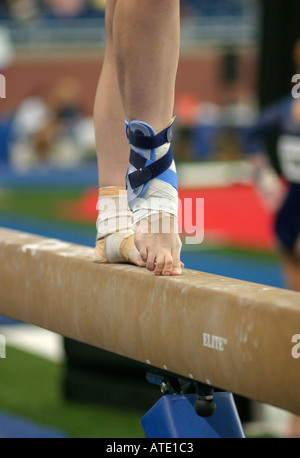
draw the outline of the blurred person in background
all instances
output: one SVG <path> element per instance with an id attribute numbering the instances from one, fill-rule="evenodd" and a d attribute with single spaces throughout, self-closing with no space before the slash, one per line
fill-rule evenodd
<path id="1" fill-rule="evenodd" d="M 36 134 L 36 143 L 38 148 L 42 149 L 48 148 L 48 156 L 52 164 L 56 164 L 62 166 L 69 166 L 74 167 L 80 163 L 84 155 L 83 145 L 80 140 L 81 138 L 82 124 L 85 119 L 83 107 L 83 90 L 81 85 L 78 80 L 70 76 L 59 78 L 49 93 L 48 103 L 52 113 L 52 117 L 49 123 L 45 125 L 43 129 Z"/>
<path id="2" fill-rule="evenodd" d="M 300 292 L 300 94 L 292 95 L 292 93 L 264 108 L 254 123 L 249 129 L 246 135 L 245 150 L 254 165 L 258 186 L 266 198 L 267 204 L 272 206 L 276 213 L 274 229 L 284 271 L 287 288 L 295 291 Z M 266 140 L 274 136 L 277 138 L 277 151 L 281 172 L 285 185 L 279 180 L 270 178 L 268 171 L 270 167 L 267 155 Z M 286 435 L 290 437 L 300 437 L 300 417 L 292 416 Z M 300 73 L 300 38 L 294 45 L 294 61 L 296 69 L 296 73 Z"/>
<path id="3" fill-rule="evenodd" d="M 208 102 L 204 102 L 199 105 L 194 122 L 191 127 L 191 133 L 192 147 L 197 158 L 203 161 L 220 159 L 217 156 L 217 146 L 221 128 L 221 112 L 220 107 L 215 104 Z"/>
<path id="4" fill-rule="evenodd" d="M 51 89 L 46 88 L 37 90 L 24 100 L 17 110 L 14 117 L 11 153 L 11 163 L 15 169 L 24 170 L 37 166 L 44 166 L 75 167 L 83 159 L 85 151 L 83 142 L 81 138 L 82 132 L 82 124 L 85 119 L 82 107 L 82 89 L 77 80 L 71 77 L 63 77 L 54 83 Z"/>
<path id="5" fill-rule="evenodd" d="M 25 171 L 41 161 L 44 162 L 46 159 L 44 152 L 40 152 L 36 146 L 35 137 L 50 121 L 52 117 L 51 111 L 47 102 L 46 91 L 40 88 L 38 88 L 26 97 L 21 103 L 15 111 L 13 118 L 10 142 L 10 163 L 15 170 Z"/>

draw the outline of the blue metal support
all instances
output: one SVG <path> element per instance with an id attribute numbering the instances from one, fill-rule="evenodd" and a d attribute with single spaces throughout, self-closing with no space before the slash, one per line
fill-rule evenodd
<path id="1" fill-rule="evenodd" d="M 141 421 L 146 438 L 244 438 L 245 436 L 232 393 L 226 392 L 214 392 L 212 387 L 200 383 L 190 384 L 190 388 L 182 387 L 179 381 L 151 374 L 150 379 L 151 383 L 157 384 L 161 380 L 161 387 L 164 394 L 156 403 L 144 416 Z M 194 391 L 194 393 L 189 393 L 186 391 Z M 194 390 L 190 389 L 193 385 Z"/>

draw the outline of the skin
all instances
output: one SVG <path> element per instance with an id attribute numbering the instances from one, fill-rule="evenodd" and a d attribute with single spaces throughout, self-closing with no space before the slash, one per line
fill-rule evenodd
<path id="1" fill-rule="evenodd" d="M 153 0 L 108 0 L 106 7 L 106 47 L 103 66 L 96 94 L 94 112 L 96 144 L 99 174 L 99 186 L 124 186 L 126 172 L 128 165 L 129 149 L 126 137 L 124 120 L 130 121 L 137 119 L 151 125 L 156 133 L 168 126 L 173 119 L 175 83 L 179 57 L 180 27 L 179 0 L 163 0 L 153 2 Z M 177 228 L 177 222 L 172 215 L 164 214 L 161 219 L 169 218 L 171 230 L 168 234 L 160 232 L 152 234 L 150 222 L 148 232 L 140 231 L 140 223 L 135 229 L 135 249 L 131 251 L 130 262 L 139 266 L 144 265 L 157 275 L 181 275 L 182 265 L 180 260 L 181 242 Z"/>

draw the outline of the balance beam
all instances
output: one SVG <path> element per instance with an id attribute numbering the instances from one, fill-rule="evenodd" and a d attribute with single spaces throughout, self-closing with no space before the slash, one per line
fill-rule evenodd
<path id="1" fill-rule="evenodd" d="M 91 261 L 94 249 L 12 230 L 0 229 L 0 314 L 53 331 L 62 335 L 129 358 L 161 370 L 203 383 L 300 414 L 300 358 L 295 357 L 293 336 L 300 334 L 300 294 L 286 290 L 185 269 L 180 277 L 157 277 L 143 268 L 122 264 L 96 264 Z"/>

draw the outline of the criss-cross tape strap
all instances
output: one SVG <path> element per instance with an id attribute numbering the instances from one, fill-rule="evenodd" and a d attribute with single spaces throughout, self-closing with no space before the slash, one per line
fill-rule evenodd
<path id="1" fill-rule="evenodd" d="M 146 183 L 162 174 L 167 171 L 172 163 L 173 157 L 172 150 L 170 146 L 168 153 L 156 161 L 150 163 L 146 165 L 148 161 L 138 153 L 132 150 L 131 149 L 130 156 L 130 162 L 137 170 L 129 174 L 128 177 L 132 190 Z"/>

